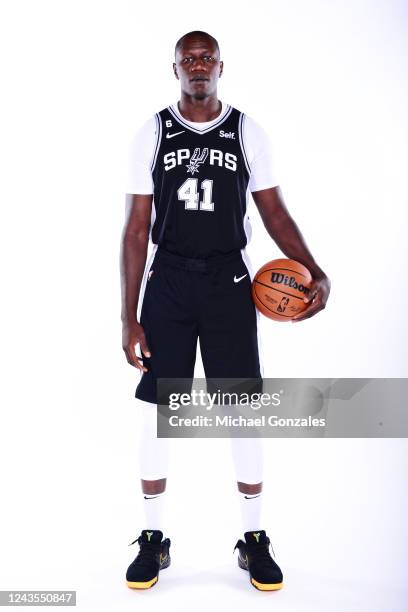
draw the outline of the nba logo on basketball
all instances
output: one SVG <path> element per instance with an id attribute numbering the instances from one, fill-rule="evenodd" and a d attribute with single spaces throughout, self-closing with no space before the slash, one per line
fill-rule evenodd
<path id="1" fill-rule="evenodd" d="M 289 301 L 289 298 L 282 298 L 281 302 L 280 303 L 277 308 L 277 311 L 280 312 L 284 312 Z"/>

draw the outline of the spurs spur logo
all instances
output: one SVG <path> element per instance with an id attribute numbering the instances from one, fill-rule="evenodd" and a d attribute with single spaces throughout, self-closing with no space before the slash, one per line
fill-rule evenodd
<path id="1" fill-rule="evenodd" d="M 189 164 L 186 164 L 187 172 L 188 174 L 190 171 L 193 176 L 195 172 L 199 173 L 199 166 L 204 163 L 208 155 L 208 148 L 206 147 L 201 152 L 200 148 L 195 148 L 193 155 L 191 156 Z"/>

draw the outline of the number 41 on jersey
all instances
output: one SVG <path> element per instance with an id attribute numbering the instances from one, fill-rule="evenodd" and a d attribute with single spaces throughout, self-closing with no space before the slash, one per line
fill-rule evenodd
<path id="1" fill-rule="evenodd" d="M 177 192 L 178 194 L 178 199 L 185 202 L 185 210 L 195 210 L 214 211 L 214 204 L 212 201 L 213 180 L 207 179 L 202 180 L 200 187 L 203 192 L 203 198 L 199 202 L 200 196 L 198 189 L 198 178 L 188 178 L 179 188 Z"/>

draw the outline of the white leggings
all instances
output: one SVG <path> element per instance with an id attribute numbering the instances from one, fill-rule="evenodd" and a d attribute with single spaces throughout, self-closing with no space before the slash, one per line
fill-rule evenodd
<path id="1" fill-rule="evenodd" d="M 139 460 L 140 472 L 140 478 L 144 480 L 156 480 L 167 478 L 168 474 L 169 444 L 170 440 L 166 438 L 157 438 L 157 408 L 155 404 L 136 399 L 137 407 L 140 412 Z M 237 481 L 248 484 L 257 484 L 263 481 L 263 449 L 262 438 L 230 438 L 233 462 Z"/>

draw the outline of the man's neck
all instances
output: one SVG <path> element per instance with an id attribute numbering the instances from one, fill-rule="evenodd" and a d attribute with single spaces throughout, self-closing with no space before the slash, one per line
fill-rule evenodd
<path id="1" fill-rule="evenodd" d="M 207 97 L 207 98 L 198 100 L 192 97 L 182 93 L 180 101 L 178 103 L 178 109 L 183 118 L 189 121 L 196 122 L 208 122 L 218 117 L 221 112 L 222 106 L 221 101 L 217 99 L 217 95 Z"/>

